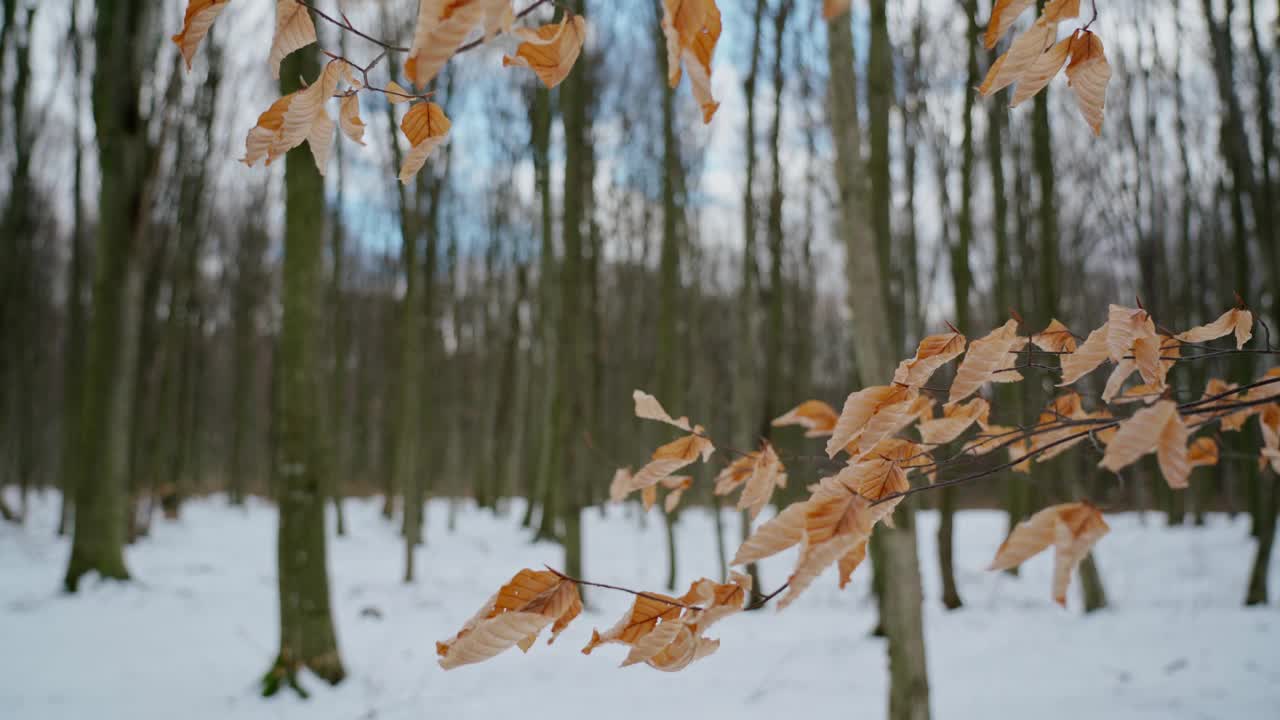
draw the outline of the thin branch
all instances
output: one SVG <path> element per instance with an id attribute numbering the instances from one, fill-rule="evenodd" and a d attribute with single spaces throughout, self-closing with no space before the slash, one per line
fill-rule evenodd
<path id="1" fill-rule="evenodd" d="M 365 40 L 390 51 L 403 52 L 409 52 L 410 48 L 399 46 L 369 35 L 357 29 L 347 20 L 339 20 L 327 14 L 307 0 L 295 0 L 298 4 L 302 5 L 310 10 L 322 19 L 332 24 L 345 32 L 349 32 Z"/>
<path id="2" fill-rule="evenodd" d="M 700 606 L 686 604 L 675 599 L 614 585 L 589 581 L 570 576 L 547 565 L 543 565 L 552 573 L 565 580 L 579 585 L 624 592 L 651 600 L 691 610 L 703 610 Z"/>

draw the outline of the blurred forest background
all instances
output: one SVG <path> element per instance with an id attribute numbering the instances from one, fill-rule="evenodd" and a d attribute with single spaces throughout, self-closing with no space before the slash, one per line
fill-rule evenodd
<path id="1" fill-rule="evenodd" d="M 719 445 L 746 450 L 771 437 L 793 471 L 783 502 L 803 494 L 816 446 L 768 422 L 806 398 L 839 403 L 862 379 L 855 349 L 868 343 L 908 358 L 919 338 L 949 322 L 973 338 L 1018 312 L 1031 333 L 1057 317 L 1081 336 L 1105 321 L 1107 303 L 1140 301 L 1160 322 L 1181 328 L 1207 322 L 1241 298 L 1274 332 L 1280 327 L 1280 185 L 1276 108 L 1280 67 L 1280 3 L 1263 0 L 1099 1 L 1098 30 L 1114 69 L 1102 137 L 1094 138 L 1060 79 L 1026 106 L 1008 109 L 1006 92 L 985 102 L 973 92 L 997 53 L 981 50 L 988 0 L 862 0 L 827 26 L 817 0 L 720 0 L 725 23 L 711 84 L 723 106 L 708 127 L 686 89 L 667 89 L 660 2 L 574 2 L 592 24 L 582 59 L 563 86 L 548 92 L 528 72 L 500 69 L 505 39 L 454 59 L 434 87 L 454 132 L 410 186 L 395 181 L 405 147 L 397 128 L 405 107 L 362 93 L 367 147 L 340 140 L 326 173 L 286 192 L 284 162 L 252 170 L 236 162 L 252 121 L 279 93 L 263 62 L 271 41 L 273 2 L 232 2 L 187 72 L 168 36 L 182 26 L 183 2 L 3 0 L 0 75 L 0 483 L 20 490 L 0 507 L 7 522 L 22 522 L 29 493 L 63 489 L 63 532 L 99 538 L 80 553 L 82 566 L 110 575 L 101 547 L 136 540 L 194 496 L 222 492 L 233 505 L 257 494 L 296 504 L 295 473 L 341 513 L 343 497 L 378 495 L 407 540 L 409 581 L 426 498 L 468 499 L 503 512 L 513 496 L 540 537 L 565 543 L 569 570 L 592 539 L 580 533 L 581 510 L 604 501 L 614 468 L 642 464 L 661 437 L 633 421 L 631 391 L 640 387 L 706 426 Z M 1009 477 L 912 500 L 917 505 L 1006 507 L 1012 519 L 1087 488 L 1111 509 L 1158 508 L 1174 523 L 1198 521 L 1207 509 L 1249 512 L 1265 528 L 1277 501 L 1252 462 L 1226 462 L 1177 496 L 1151 471 L 1104 484 L 1087 450 L 1054 460 L 1034 483 Z M 337 2 L 361 31 L 403 41 L 412 36 L 414 2 Z M 863 264 L 883 279 L 890 321 L 881 333 L 858 326 L 847 298 L 849 270 Z M 1038 410 L 1053 391 L 1048 380 L 1000 390 L 1012 418 Z M 379 49 L 320 22 L 320 45 L 368 63 Z M 1197 372 L 1248 381 L 1270 362 L 1235 356 Z M 283 85 L 314 77 L 321 58 L 313 46 L 285 62 Z M 714 503 L 706 467 L 685 503 Z M 859 233 L 875 237 L 875 256 L 848 257 Z M 374 71 L 406 84 L 395 56 Z M 289 466 L 288 457 L 301 436 L 307 469 Z M 296 274 L 281 261 L 292 252 L 312 259 Z M 289 303 L 307 309 L 295 325 L 287 319 Z M 1178 390 L 1198 397 L 1204 377 Z M 1102 604 L 1102 581 L 1084 578 Z"/>

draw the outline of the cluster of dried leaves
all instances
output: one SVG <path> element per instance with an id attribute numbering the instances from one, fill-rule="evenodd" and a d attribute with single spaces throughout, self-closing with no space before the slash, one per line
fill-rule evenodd
<path id="1" fill-rule="evenodd" d="M 1280 367 L 1241 387 L 1211 378 L 1199 400 L 1179 403 L 1172 399 L 1169 371 L 1176 363 L 1239 352 L 1252 337 L 1253 314 L 1241 304 L 1208 324 L 1178 333 L 1160 327 L 1145 309 L 1112 305 L 1106 322 L 1083 339 L 1055 318 L 1041 332 L 1020 335 L 1018 317 L 972 342 L 956 329 L 922 339 L 914 356 L 899 363 L 888 385 L 866 387 L 848 395 L 840 412 L 821 400 L 808 400 L 772 421 L 774 426 L 800 426 L 809 438 L 826 438 L 827 456 L 845 458 L 839 470 L 809 486 L 809 498 L 789 505 L 757 527 L 738 549 L 731 564 L 740 567 L 798 546 L 797 560 L 785 586 L 756 602 L 759 606 L 778 596 L 780 610 L 793 603 L 829 566 L 836 565 L 841 589 L 866 557 L 869 539 L 878 523 L 891 524 L 894 509 L 908 495 L 934 486 L 940 469 L 984 464 L 971 474 L 946 478 L 949 485 L 985 477 L 1007 467 L 1022 471 L 1087 441 L 1103 454 L 1099 466 L 1117 473 L 1152 452 L 1170 488 L 1187 488 L 1192 468 L 1218 463 L 1218 444 L 1208 430 L 1240 431 L 1251 417 L 1258 416 L 1263 442 L 1258 461 L 1280 471 Z M 701 579 L 682 597 L 628 590 L 637 596 L 630 612 L 606 633 L 595 632 L 584 653 L 608 642 L 630 646 L 624 665 L 643 662 L 662 670 L 678 670 L 718 649 L 718 642 L 701 635 L 713 621 L 743 608 L 752 590 L 748 576 L 734 572 L 726 584 Z M 567 599 L 569 583 L 594 584 L 555 573 L 524 570 L 487 603 L 454 640 L 440 645 L 441 665 L 449 667 L 488 658 L 517 643 L 526 650 L 543 626 L 554 622 L 553 637 L 579 609 Z M 1109 531 L 1101 511 L 1085 500 L 1047 507 L 1017 526 L 996 552 L 990 570 L 1012 568 L 1052 546 L 1054 550 L 1053 599 L 1064 606 L 1071 575 L 1093 545 Z M 702 426 L 671 415 L 655 397 L 637 389 L 633 395 L 636 417 L 676 427 L 682 434 L 657 448 L 640 471 L 617 470 L 609 494 L 616 503 L 639 491 L 646 509 L 655 505 L 659 488 L 666 488 L 665 509 L 672 512 L 694 479 L 676 473 L 717 452 Z M 787 471 L 775 448 L 765 440 L 757 450 L 740 452 L 715 477 L 714 494 L 740 493 L 737 506 L 755 518 L 787 480 Z M 990 383 L 1018 382 L 1032 369 L 1058 373 L 1062 388 L 1031 424 L 1008 426 L 992 423 L 990 400 L 978 394 Z M 1097 409 L 1087 411 L 1083 395 L 1069 388 L 1105 365 L 1111 366 Z M 946 390 L 928 384 L 940 370 L 959 359 L 951 384 Z M 1206 344 L 1230 335 L 1231 348 Z M 997 451 L 1007 451 L 1008 459 L 992 460 Z"/>
<path id="2" fill-rule="evenodd" d="M 364 124 L 360 117 L 359 91 L 379 91 L 393 104 L 413 102 L 400 127 L 411 149 L 404 159 L 398 178 L 406 184 L 422 169 L 429 154 L 447 138 L 451 123 L 440 106 L 427 99 L 432 93 L 416 94 L 389 80 L 384 88 L 368 85 L 368 74 L 382 56 L 364 66 L 329 53 L 334 58 L 312 85 L 274 101 L 247 136 L 244 163 L 251 166 L 264 158 L 267 165 L 291 149 L 308 143 L 320 173 L 324 174 L 336 127 L 326 109 L 329 99 L 339 99 L 340 127 L 350 139 L 363 146 Z M 453 56 L 462 50 L 507 34 L 519 40 L 514 54 L 502 57 L 502 65 L 529 68 L 549 89 L 566 79 L 580 55 L 588 31 L 584 18 L 565 11 L 560 22 L 531 28 L 515 26 L 515 21 L 548 0 L 537 0 L 517 15 L 510 0 L 420 0 L 413 41 L 403 63 L 404 76 L 418 89 L 425 90 Z M 711 61 L 721 32 L 720 14 L 714 0 L 664 0 L 662 25 L 668 49 L 668 82 L 674 88 L 686 72 L 695 98 L 701 106 L 704 122 L 709 122 L 719 105 L 710 94 Z M 318 42 L 310 5 L 298 0 L 276 0 L 276 28 L 267 61 L 274 77 L 279 78 L 281 61 L 288 55 Z M 188 0 L 182 31 L 172 37 L 189 69 L 199 45 L 230 0 Z M 346 16 L 339 21 L 323 15 L 342 31 L 355 31 Z M 388 50 L 396 49 L 392 44 L 373 40 Z"/>

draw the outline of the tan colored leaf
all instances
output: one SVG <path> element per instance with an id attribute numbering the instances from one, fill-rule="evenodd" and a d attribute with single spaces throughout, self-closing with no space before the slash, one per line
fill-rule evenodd
<path id="1" fill-rule="evenodd" d="M 1275 473 L 1280 474 L 1280 405 L 1265 405 L 1259 415 L 1259 419 L 1263 442 L 1260 452 L 1259 464 L 1262 468 L 1269 464 Z"/>
<path id="2" fill-rule="evenodd" d="M 1110 334 L 1109 323 L 1104 325 L 1090 333 L 1085 342 L 1069 354 L 1061 356 L 1062 379 L 1059 385 L 1064 386 L 1070 385 L 1102 364 L 1109 356 L 1109 350 L 1107 342 Z"/>
<path id="3" fill-rule="evenodd" d="M 641 639 L 655 630 L 660 623 L 675 622 L 682 612 L 681 604 L 676 598 L 656 593 L 647 593 L 636 597 L 629 612 L 607 631 L 602 634 L 593 629 L 591 641 L 582 650 L 583 654 L 589 654 L 600 645 L 611 643 L 634 645 Z"/>
<path id="4" fill-rule="evenodd" d="M 847 399 L 827 444 L 826 449 L 828 456 L 833 458 L 851 442 L 859 437 L 873 417 L 884 408 L 900 404 L 908 400 L 914 401 L 913 391 L 907 387 L 894 385 L 895 386 L 872 386 L 850 394 Z"/>
<path id="5" fill-rule="evenodd" d="M 747 481 L 736 508 L 748 511 L 750 521 L 754 521 L 761 509 L 768 503 L 777 484 L 778 478 L 783 471 L 783 466 L 771 443 L 764 440 L 751 476 Z"/>
<path id="6" fill-rule="evenodd" d="M 413 98 L 410 92 L 392 80 L 387 83 L 385 96 L 390 104 L 396 105 L 411 101 Z"/>
<path id="7" fill-rule="evenodd" d="M 809 508 L 807 501 L 791 503 L 776 516 L 758 527 L 742 544 L 737 551 L 731 563 L 733 565 L 747 564 L 781 552 L 801 542 L 804 536 L 805 519 Z"/>
<path id="8" fill-rule="evenodd" d="M 1217 465 L 1219 458 L 1219 446 L 1213 438 L 1207 437 L 1202 437 L 1194 439 L 1188 449 L 1187 458 L 1191 467 L 1212 466 Z"/>
<path id="9" fill-rule="evenodd" d="M 320 174 L 325 176 L 328 158 L 334 141 L 335 124 L 325 111 L 316 115 L 307 137 L 307 141 Z"/>
<path id="10" fill-rule="evenodd" d="M 192 66 L 192 60 L 200 43 L 209 31 L 217 17 L 230 0 L 189 0 L 184 16 L 183 29 L 177 34 L 173 35 L 171 39 L 179 49 L 189 71 Z"/>
<path id="11" fill-rule="evenodd" d="M 1103 44 L 1096 34 L 1085 30 L 1073 47 L 1071 61 L 1066 70 L 1070 88 L 1074 91 L 1078 106 L 1086 120 L 1097 136 L 1101 134 L 1106 91 L 1112 72 L 1105 55 Z"/>
<path id="12" fill-rule="evenodd" d="M 984 47 L 989 50 L 993 48 L 1023 12 L 1034 4 L 1034 0 L 995 0 L 988 25 L 984 37 Z"/>
<path id="13" fill-rule="evenodd" d="M 553 625 L 549 644 L 583 609 L 576 583 L 549 571 L 525 570 L 521 571 L 499 590 L 451 640 L 436 643 L 442 668 L 448 669 L 485 660 L 517 645 L 527 651 L 543 628 Z"/>
<path id="14" fill-rule="evenodd" d="M 900 402 L 883 406 L 874 413 L 854 442 L 846 449 L 850 456 L 850 462 L 856 462 L 879 445 L 883 441 L 892 437 L 916 420 L 918 416 L 917 390 L 913 388 L 908 390 L 905 398 Z"/>
<path id="15" fill-rule="evenodd" d="M 1157 451 L 1158 464 L 1165 479 L 1170 488 L 1181 489 L 1188 487 L 1191 468 L 1188 446 L 1190 431 L 1181 419 L 1181 415 L 1175 412 L 1173 417 L 1165 426 L 1160 436 Z"/>
<path id="16" fill-rule="evenodd" d="M 276 20 L 275 31 L 268 59 L 273 78 L 280 79 L 280 64 L 286 56 L 317 41 L 316 31 L 308 7 L 294 0 L 276 0 Z"/>
<path id="17" fill-rule="evenodd" d="M 1014 567 L 1052 545 L 1055 549 L 1055 565 L 1052 590 L 1055 601 L 1064 606 L 1071 573 L 1098 540 L 1110 530 L 1097 507 L 1082 502 L 1052 506 L 1042 510 L 1018 525 L 999 549 L 989 569 L 1000 570 Z"/>
<path id="18" fill-rule="evenodd" d="M 1208 420 L 1220 418 L 1219 426 L 1222 431 L 1239 431 L 1254 411 L 1249 408 L 1234 411 L 1226 410 L 1199 416 Z M 1220 398 L 1220 402 L 1239 401 L 1244 394 L 1234 395 L 1224 395 L 1238 388 L 1238 384 L 1226 382 L 1218 378 L 1209 379 L 1203 394 L 1202 399 L 1213 397 Z"/>
<path id="19" fill-rule="evenodd" d="M 420 0 L 418 16 L 412 46 L 404 62 L 405 73 L 410 82 L 420 88 L 424 88 L 440 71 L 471 32 L 485 20 L 487 8 L 485 0 Z"/>
<path id="20" fill-rule="evenodd" d="M 1042 462 L 1056 457 L 1087 438 L 1084 432 L 1089 428 L 1080 426 L 1067 426 L 1037 433 L 1031 436 L 1026 447 L 1028 453 L 1038 453 L 1035 459 Z M 1064 421 L 1078 420 L 1087 417 L 1081 404 L 1080 396 L 1072 391 L 1055 397 L 1040 414 L 1037 421 L 1039 430 Z"/>
<path id="21" fill-rule="evenodd" d="M 1171 424 L 1183 425 L 1176 403 L 1168 400 L 1161 400 L 1150 407 L 1142 409 L 1126 420 L 1122 421 L 1115 436 L 1108 445 L 1099 467 L 1116 472 L 1131 464 L 1144 455 L 1153 452 L 1176 439 L 1170 435 L 1166 441 L 1165 430 Z M 1185 441 L 1183 451 L 1185 455 Z M 1171 461 L 1175 457 L 1170 455 Z"/>
<path id="22" fill-rule="evenodd" d="M 671 87 L 676 87 L 680 80 L 682 67 L 688 73 L 693 94 L 702 109 L 704 123 L 709 123 L 719 105 L 712 96 L 710 85 L 712 59 L 721 31 L 721 16 L 714 0 L 663 0 L 663 15 L 661 26 L 666 39 L 668 59 L 668 82 Z"/>
<path id="23" fill-rule="evenodd" d="M 760 451 L 753 451 L 737 458 L 717 475 L 713 491 L 715 495 L 720 496 L 727 495 L 745 483 L 754 471 Z"/>
<path id="24" fill-rule="evenodd" d="M 1017 321 L 1011 319 L 1002 326 L 980 339 L 971 342 L 950 389 L 948 400 L 952 404 L 964 399 L 976 391 L 998 371 L 1006 368 L 1010 351 L 1017 343 L 1026 339 L 1017 337 Z"/>
<path id="25" fill-rule="evenodd" d="M 657 500 L 657 484 L 645 486 L 641 491 L 642 504 L 646 512 L 652 509 Z"/>
<path id="26" fill-rule="evenodd" d="M 868 540 L 863 540 L 838 559 L 839 581 L 839 588 L 843 589 L 849 584 L 853 573 L 861 564 L 865 559 L 868 546 Z"/>
<path id="27" fill-rule="evenodd" d="M 1077 352 L 1077 341 L 1071 331 L 1057 319 L 1053 319 L 1042 332 L 1032 335 L 1030 339 L 1035 346 L 1046 352 L 1052 353 L 1073 354 Z"/>
<path id="28" fill-rule="evenodd" d="M 860 543 L 865 541 L 865 537 L 850 533 L 837 536 L 814 546 L 807 541 L 803 544 L 800 556 L 793 573 L 789 576 L 787 591 L 778 602 L 778 611 L 782 611 L 799 597 L 826 568 L 850 552 Z"/>
<path id="29" fill-rule="evenodd" d="M 635 405 L 636 418 L 654 420 L 674 426 L 688 432 L 694 432 L 688 417 L 673 419 L 654 396 L 637 389 L 633 393 L 633 398 Z"/>
<path id="30" fill-rule="evenodd" d="M 1195 343 L 1204 343 L 1234 333 L 1238 349 L 1242 349 L 1252 336 L 1253 317 L 1251 311 L 1245 309 L 1233 308 L 1222 315 L 1211 323 L 1193 328 L 1176 336 L 1181 341 Z"/>
<path id="31" fill-rule="evenodd" d="M 954 332 L 928 336 L 921 341 L 914 357 L 899 363 L 893 378 L 893 384 L 919 387 L 925 384 L 938 369 L 964 352 L 966 347 L 966 339 L 961 333 Z"/>
<path id="32" fill-rule="evenodd" d="M 611 481 L 609 491 L 610 497 L 610 501 L 615 503 L 622 502 L 633 491 L 631 467 L 621 468 L 616 470 Z"/>
<path id="33" fill-rule="evenodd" d="M 325 115 L 325 104 L 335 91 L 342 76 L 341 61 L 332 61 L 325 66 L 319 79 L 309 87 L 294 92 L 277 99 L 268 110 L 260 115 L 257 124 L 249 132 L 246 138 L 246 155 L 241 161 L 250 167 L 265 158 L 267 165 L 309 139 L 316 130 L 318 117 Z M 327 157 L 327 148 L 312 149 L 319 166 L 323 156 Z"/>
<path id="34" fill-rule="evenodd" d="M 691 464 L 701 458 L 705 462 L 715 450 L 714 445 L 706 438 L 695 433 L 677 439 L 661 446 L 652 453 L 650 462 L 634 475 L 632 482 L 632 489 L 641 489 L 656 484 L 662 479 Z"/>
<path id="35" fill-rule="evenodd" d="M 1013 41 L 1008 50 L 993 63 L 985 79 L 977 90 L 981 95 L 988 96 L 1022 79 L 1039 57 L 1055 44 L 1057 32 L 1057 23 L 1048 21 L 1043 15 L 1032 26 Z"/>
<path id="36" fill-rule="evenodd" d="M 1158 340 L 1153 320 L 1145 310 L 1113 305 L 1109 307 L 1107 346 L 1111 360 L 1118 362 L 1126 357 L 1131 356 L 1134 342 L 1138 337 L 1146 337 Z"/>
<path id="37" fill-rule="evenodd" d="M 979 397 L 962 404 L 949 404 L 944 407 L 944 417 L 921 422 L 917 428 L 924 443 L 932 445 L 939 445 L 949 443 L 956 439 L 980 418 L 984 418 L 989 414 L 990 406 L 986 400 Z"/>
<path id="38" fill-rule="evenodd" d="M 1150 336 L 1141 336 L 1134 339 L 1132 348 L 1135 364 L 1146 384 L 1161 389 L 1165 387 L 1167 367 L 1161 360 L 1160 340 L 1155 335 Z"/>
<path id="39" fill-rule="evenodd" d="M 1128 359 L 1122 359 L 1117 364 L 1108 378 L 1101 397 L 1104 402 L 1110 403 L 1120 392 L 1124 383 L 1137 369 L 1135 361 Z"/>
<path id="40" fill-rule="evenodd" d="M 1057 43 L 1033 60 L 1018 80 L 1009 107 L 1016 107 L 1037 94 L 1059 73 L 1067 62 L 1073 43 L 1078 35 L 1078 31 Z"/>
<path id="41" fill-rule="evenodd" d="M 400 171 L 399 177 L 401 184 L 408 184 L 422 168 L 430 154 L 446 139 L 451 127 L 451 122 L 439 105 L 431 102 L 423 102 L 412 105 L 401 121 L 401 129 L 411 146 L 410 151 L 406 154 Z"/>
<path id="42" fill-rule="evenodd" d="M 359 100 L 357 95 L 353 94 L 344 96 L 340 102 L 339 120 L 342 131 L 353 141 L 361 145 L 365 145 L 363 138 L 365 130 L 365 125 L 359 114 Z"/>
<path id="43" fill-rule="evenodd" d="M 798 425 L 806 429 L 805 437 L 826 437 L 831 435 L 835 428 L 838 416 L 834 409 L 827 403 L 817 400 L 809 400 L 792 409 L 785 414 L 773 420 L 771 424 L 775 427 Z"/>
<path id="44" fill-rule="evenodd" d="M 661 484 L 669 490 L 664 500 L 664 510 L 668 513 L 674 512 L 679 503 L 683 493 L 691 487 L 693 482 L 692 476 L 670 476 L 662 480 Z"/>
<path id="45" fill-rule="evenodd" d="M 1059 22 L 1076 18 L 1080 15 L 1081 0 L 1048 0 L 1043 10 L 1042 15 L 1052 22 Z"/>
<path id="46" fill-rule="evenodd" d="M 503 56 L 503 66 L 521 66 L 531 68 L 547 88 L 553 88 L 562 82 L 572 69 L 578 58 L 586 36 L 586 23 L 582 16 L 566 13 L 560 23 L 544 25 L 536 29 L 519 28 L 514 33 L 523 40 L 517 48 L 515 56 Z"/>

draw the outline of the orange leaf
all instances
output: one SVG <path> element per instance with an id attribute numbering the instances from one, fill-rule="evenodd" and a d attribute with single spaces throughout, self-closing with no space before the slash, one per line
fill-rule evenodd
<path id="1" fill-rule="evenodd" d="M 988 96 L 1022 79 L 1036 61 L 1043 53 L 1055 44 L 1057 32 L 1057 23 L 1048 20 L 1042 15 L 1032 26 L 1013 41 L 1008 50 L 993 63 L 985 79 L 977 90 L 981 95 Z"/>
<path id="2" fill-rule="evenodd" d="M 806 437 L 825 437 L 831 435 L 835 427 L 838 416 L 833 408 L 827 403 L 817 400 L 809 400 L 773 420 L 771 424 L 775 427 L 798 425 L 806 429 Z"/>
<path id="3" fill-rule="evenodd" d="M 1055 353 L 1071 354 L 1077 352 L 1077 343 L 1075 337 L 1068 328 L 1056 319 L 1053 319 L 1047 327 L 1041 332 L 1031 336 L 1031 342 L 1037 347 L 1046 352 Z"/>
<path id="4" fill-rule="evenodd" d="M 748 511 L 750 521 L 754 521 L 760 511 L 769 501 L 775 488 L 779 486 L 780 479 L 785 484 L 784 468 L 771 443 L 765 440 L 758 455 L 756 463 L 739 499 L 737 509 Z"/>
<path id="5" fill-rule="evenodd" d="M 955 403 L 964 399 L 976 391 L 985 383 L 991 380 L 998 370 L 1006 369 L 1010 352 L 1019 341 L 1026 341 L 1017 335 L 1017 321 L 1011 319 L 1000 328 L 993 331 L 986 336 L 970 343 L 967 353 L 958 370 L 949 392 L 948 403 Z"/>
<path id="6" fill-rule="evenodd" d="M 903 386 L 874 386 L 849 394 L 826 447 L 828 456 L 833 458 L 851 442 L 859 437 L 876 414 L 885 408 L 897 405 L 915 398 L 911 390 Z"/>
<path id="7" fill-rule="evenodd" d="M 688 418 L 684 417 L 673 419 L 654 396 L 637 389 L 633 391 L 633 398 L 635 406 L 635 414 L 637 418 L 654 420 L 674 426 L 690 433 L 693 429 Z"/>
<path id="8" fill-rule="evenodd" d="M 958 332 L 948 333 L 928 336 L 921 341 L 914 357 L 899 364 L 893 378 L 893 383 L 914 387 L 919 387 L 925 384 L 938 369 L 964 352 L 966 347 L 966 338 Z"/>
<path id="9" fill-rule="evenodd" d="M 712 58 L 721 32 L 721 16 L 714 0 L 663 0 L 663 18 L 661 24 L 666 40 L 668 61 L 668 83 L 673 88 L 678 85 L 681 75 L 681 66 L 689 74 L 692 93 L 702 109 L 704 123 L 709 123 L 719 106 L 712 96 L 710 86 Z"/>
<path id="10" fill-rule="evenodd" d="M 246 155 L 241 161 L 251 167 L 264 157 L 267 165 L 290 150 L 309 140 L 317 141 L 311 147 L 322 175 L 329 145 L 332 140 L 332 123 L 325 112 L 325 104 L 336 90 L 342 76 L 342 62 L 333 60 L 325 66 L 319 79 L 312 85 L 279 98 L 259 118 L 255 127 L 250 130 L 246 138 Z"/>
<path id="11" fill-rule="evenodd" d="M 535 73 L 547 88 L 553 88 L 562 82 L 573 68 L 585 40 L 586 30 L 585 20 L 580 16 L 566 12 L 561 23 L 544 25 L 534 30 L 520 28 L 514 33 L 524 41 L 517 47 L 515 56 L 503 56 L 503 65 L 528 67 Z"/>
<path id="12" fill-rule="evenodd" d="M 401 184 L 407 184 L 422 169 L 428 156 L 446 139 L 451 127 L 451 122 L 439 105 L 431 102 L 421 102 L 412 106 L 402 119 L 401 130 L 410 144 L 411 148 L 404 158 L 399 177 Z"/>
<path id="13" fill-rule="evenodd" d="M 295 0 L 277 0 L 275 31 L 268 59 L 273 78 L 279 79 L 281 62 L 286 56 L 317 41 L 316 33 L 309 8 Z"/>
<path id="14" fill-rule="evenodd" d="M 543 628 L 552 624 L 551 643 L 583 609 L 577 584 L 555 573 L 525 569 L 500 588 L 451 640 L 436 643 L 441 666 L 446 670 L 488 659 L 516 645 L 527 651 Z"/>
<path id="15" fill-rule="evenodd" d="M 207 34 L 216 18 L 227 5 L 230 0 L 189 0 L 184 16 L 183 29 L 177 34 L 173 35 L 171 39 L 178 47 L 189 71 L 192 66 L 192 60 L 200 43 Z"/>
<path id="16" fill-rule="evenodd" d="M 1150 407 L 1142 409 L 1120 424 L 1119 430 L 1109 443 L 1100 466 L 1116 473 L 1148 453 L 1156 452 L 1160 467 L 1169 485 L 1175 488 L 1185 487 L 1190 468 L 1187 453 L 1188 431 L 1174 402 L 1167 400 L 1161 400 Z"/>
<path id="17" fill-rule="evenodd" d="M 805 519 L 809 508 L 807 501 L 793 503 L 785 508 L 776 516 L 758 527 L 740 546 L 731 563 L 733 565 L 747 564 L 781 552 L 801 542 L 804 536 Z"/>
<path id="18" fill-rule="evenodd" d="M 1097 541 L 1110 530 L 1097 507 L 1084 502 L 1078 502 L 1053 506 L 1044 509 L 1018 525 L 999 549 L 988 569 L 1001 570 L 1016 566 L 1052 545 L 1055 549 L 1055 568 L 1053 582 L 1053 595 L 1056 602 L 1065 607 L 1067 590 L 1072 572 Z"/>
<path id="19" fill-rule="evenodd" d="M 663 445 L 654 451 L 649 462 L 632 479 L 632 489 L 641 489 L 653 485 L 682 468 L 695 462 L 701 456 L 704 463 L 716 449 L 708 439 L 700 435 L 690 434 Z"/>
<path id="20" fill-rule="evenodd" d="M 1079 31 L 1058 42 L 1031 62 L 1018 81 L 1009 107 L 1016 107 L 1037 94 L 1059 73 L 1067 62 L 1073 44 Z"/>
<path id="21" fill-rule="evenodd" d="M 1034 4 L 1034 0 L 995 0 L 984 38 L 984 45 L 988 50 L 993 48 L 1023 12 Z"/>
<path id="22" fill-rule="evenodd" d="M 1060 386 L 1070 385 L 1102 364 L 1109 356 L 1108 340 L 1110 333 L 1109 323 L 1104 325 L 1090 333 L 1085 342 L 1069 354 L 1061 356 L 1060 360 L 1062 371 Z"/>
<path id="23" fill-rule="evenodd" d="M 485 20 L 492 4 L 486 0 L 420 0 L 419 9 L 412 46 L 404 62 L 404 69 L 409 82 L 423 89 L 440 71 L 471 32 Z"/>
<path id="24" fill-rule="evenodd" d="M 1070 86 L 1074 91 L 1078 106 L 1086 120 L 1097 136 L 1101 134 L 1106 91 L 1112 73 L 1111 68 L 1106 58 L 1102 41 L 1091 31 L 1083 31 L 1073 50 L 1071 61 L 1066 70 Z"/>
<path id="25" fill-rule="evenodd" d="M 727 466 L 717 475 L 713 491 L 715 495 L 720 496 L 727 495 L 747 481 L 753 472 L 759 455 L 759 451 L 754 451 L 740 456 Z"/>
<path id="26" fill-rule="evenodd" d="M 632 491 L 632 475 L 631 468 L 620 468 L 616 470 L 611 481 L 609 491 L 611 502 L 622 502 Z"/>
<path id="27" fill-rule="evenodd" d="M 851 0 L 824 0 L 823 5 L 823 20 L 828 21 L 843 15 L 849 11 L 851 4 Z"/>
<path id="28" fill-rule="evenodd" d="M 839 581 L 839 588 L 843 589 L 849 584 L 853 573 L 865 559 L 868 546 L 868 540 L 863 540 L 838 559 Z"/>
<path id="29" fill-rule="evenodd" d="M 343 96 L 340 102 L 339 122 L 342 130 L 351 140 L 361 145 L 365 144 L 363 140 L 365 129 L 365 124 L 359 116 L 359 102 L 357 94 Z"/>
<path id="30" fill-rule="evenodd" d="M 1211 323 L 1193 328 L 1176 336 L 1177 339 L 1185 342 L 1200 343 L 1210 341 L 1234 333 L 1238 350 L 1242 348 L 1252 336 L 1253 317 L 1250 310 L 1234 308 L 1228 311 Z"/>
<path id="31" fill-rule="evenodd" d="M 1219 462 L 1219 446 L 1213 438 L 1207 437 L 1201 437 L 1195 439 L 1188 448 L 1187 457 L 1191 467 L 1214 466 Z"/>
<path id="32" fill-rule="evenodd" d="M 949 404 L 944 407 L 944 417 L 921 422 L 917 428 L 924 443 L 932 445 L 939 445 L 952 442 L 970 427 L 973 423 L 981 418 L 985 419 L 991 409 L 988 402 L 981 398 L 974 398 L 965 404 Z"/>

